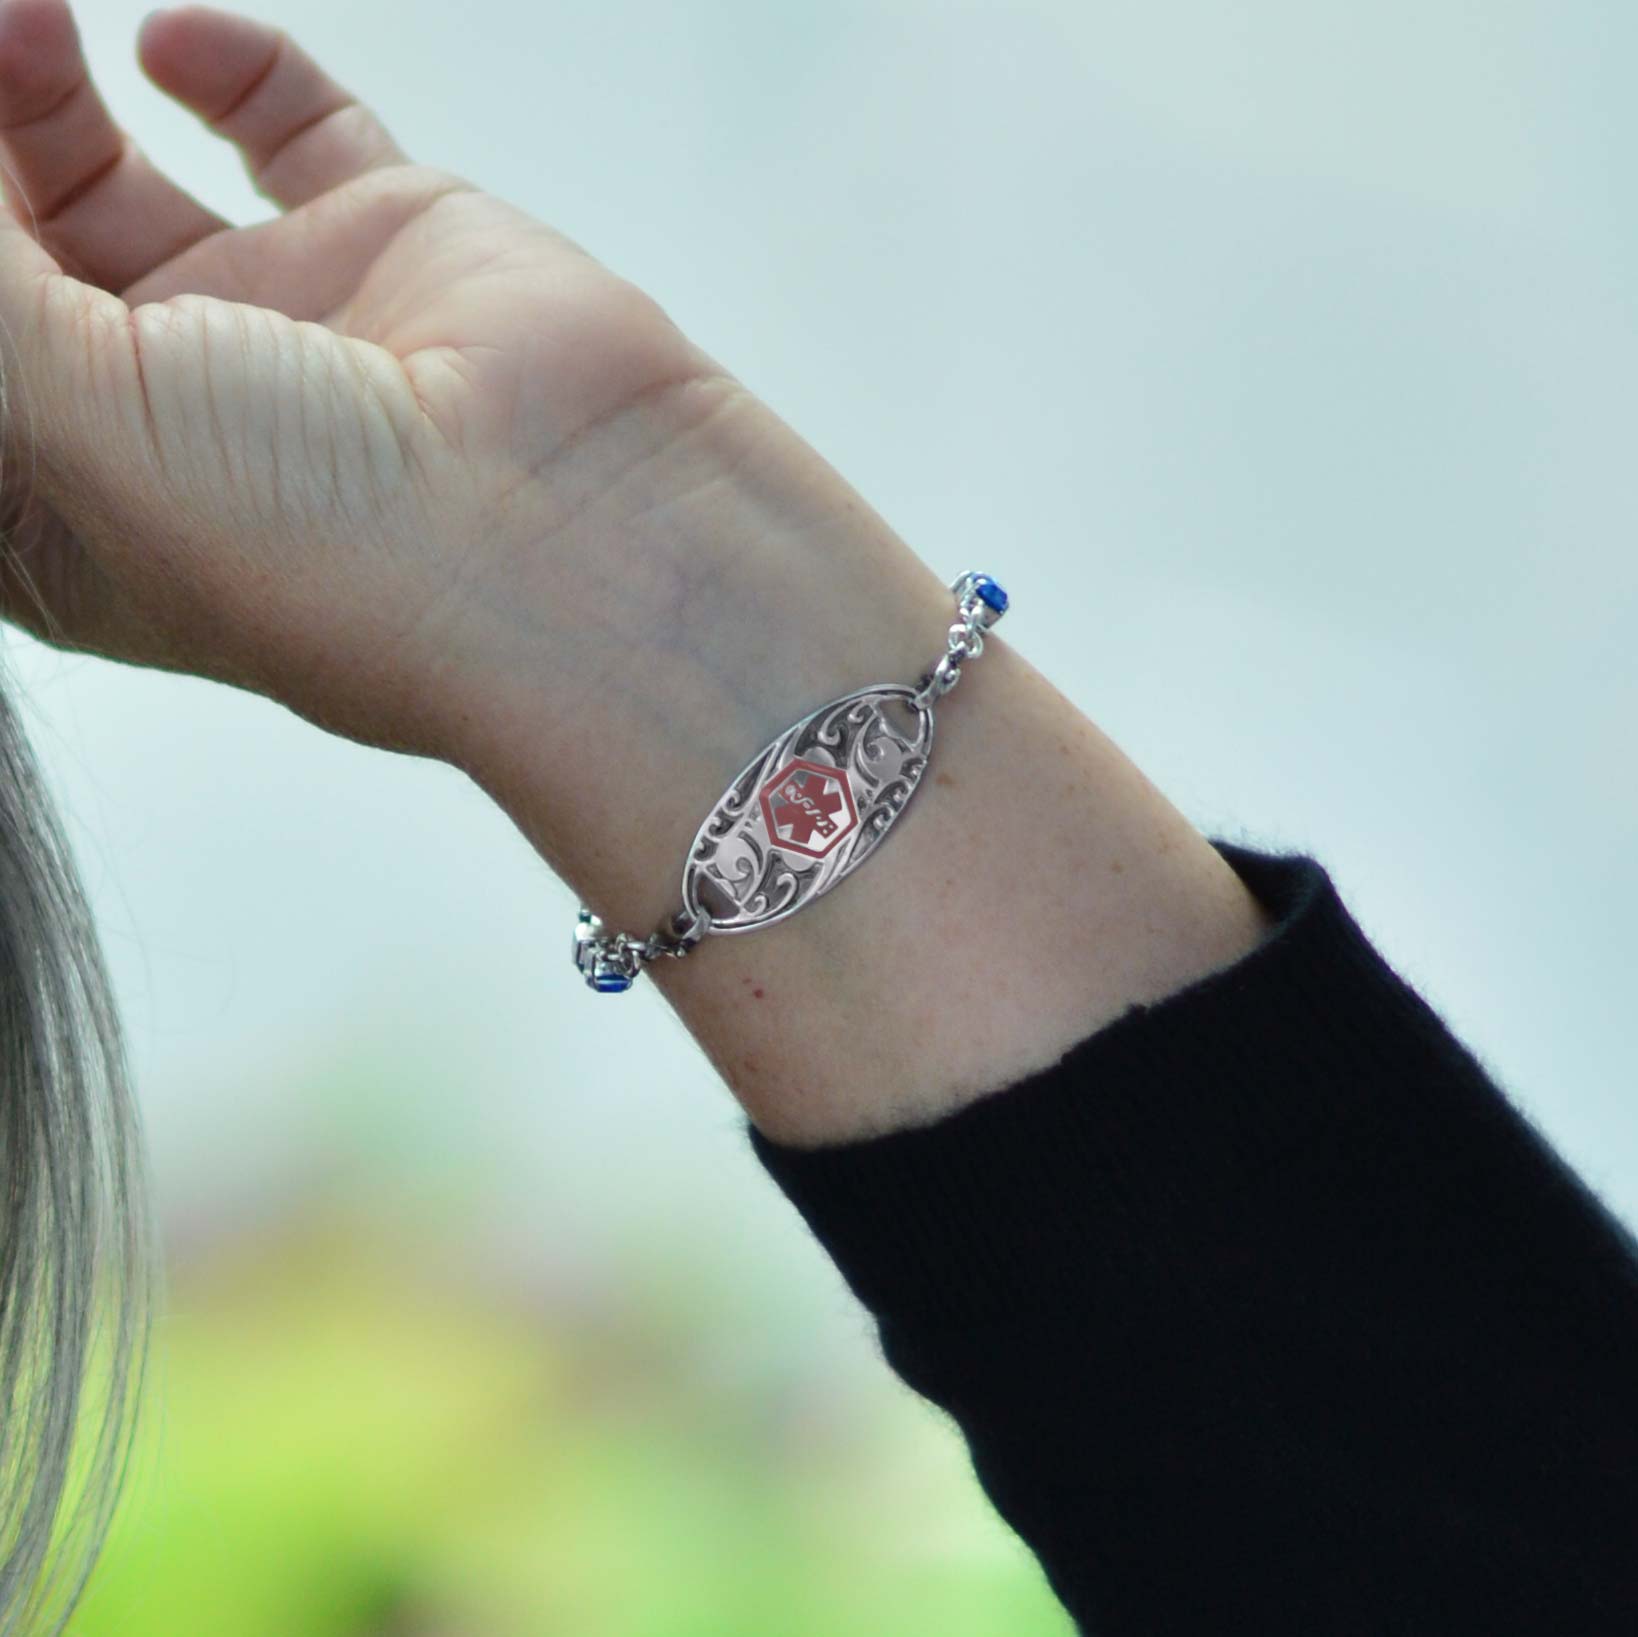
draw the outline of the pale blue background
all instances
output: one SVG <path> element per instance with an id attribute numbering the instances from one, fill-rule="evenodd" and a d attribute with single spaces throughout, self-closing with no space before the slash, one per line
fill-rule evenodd
<path id="1" fill-rule="evenodd" d="M 269 8 L 382 112 L 406 146 L 539 212 L 642 286 L 836 464 L 941 575 L 982 565 L 1015 594 L 1005 635 L 1070 693 L 1206 831 L 1317 853 L 1368 931 L 1619 1210 L 1638 1218 L 1638 1119 L 1633 1110 L 1638 569 L 1632 476 L 1635 241 L 1630 193 L 1637 10 L 1608 3 L 1203 3 L 542 5 L 391 3 Z M 716 1276 L 740 1316 L 718 1366 L 773 1347 L 825 1369 L 875 1371 L 865 1323 L 745 1146 L 738 1112 L 655 993 L 600 1000 L 578 988 L 565 956 L 574 903 L 495 810 L 453 773 L 334 741 L 258 698 L 46 651 L 7 641 L 79 846 L 114 965 L 172 1233 L 203 1232 L 345 1162 L 402 1196 L 476 1183 L 475 1218 L 511 1256 L 571 1269 L 656 1234 Z M 266 216 L 234 156 L 140 80 L 129 46 L 142 8 L 90 0 L 79 8 L 96 71 L 150 153 L 237 220 Z"/>

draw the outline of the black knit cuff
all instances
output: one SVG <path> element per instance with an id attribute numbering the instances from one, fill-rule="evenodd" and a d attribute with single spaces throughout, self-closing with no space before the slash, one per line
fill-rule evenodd
<path id="1" fill-rule="evenodd" d="M 1151 1005 L 1138 1005 L 1072 1047 L 1062 1060 L 926 1126 L 816 1149 L 785 1146 L 746 1126 L 759 1161 L 796 1206 L 859 1298 L 876 1314 L 958 1323 L 1058 1300 L 1069 1268 L 1081 1292 L 1116 1301 L 1127 1282 L 1153 1300 L 1148 1277 L 1187 1240 L 1243 1217 L 1251 1200 L 1273 1206 L 1282 1190 L 1323 1188 L 1325 1168 L 1345 1152 L 1356 1161 L 1360 1145 L 1391 1148 L 1395 1126 L 1416 1111 L 1418 1087 L 1455 1084 L 1496 1102 L 1484 1072 L 1415 991 L 1388 966 L 1349 915 L 1324 868 L 1312 856 L 1268 854 L 1214 838 L 1216 848 L 1277 920 L 1262 942 L 1234 963 Z"/>

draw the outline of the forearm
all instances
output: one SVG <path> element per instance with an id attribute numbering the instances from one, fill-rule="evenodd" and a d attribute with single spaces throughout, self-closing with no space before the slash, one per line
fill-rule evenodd
<path id="1" fill-rule="evenodd" d="M 708 939 L 684 961 L 655 963 L 650 972 L 761 1130 L 788 1143 L 817 1144 L 924 1123 L 1057 1058 L 1070 1046 L 1135 1003 L 1152 1001 L 1241 956 L 1262 934 L 1267 918 L 1220 856 L 1103 733 L 998 634 L 941 707 L 929 773 L 877 856 L 796 916 L 749 934 Z M 952 612 L 947 587 L 806 444 L 749 396 L 714 383 L 632 427 L 632 476 L 618 485 L 622 504 L 565 523 L 583 536 L 553 562 L 595 563 L 600 529 L 644 532 L 653 581 L 620 592 L 625 612 L 611 632 L 585 634 L 593 706 L 571 708 L 530 659 L 532 621 L 520 602 L 510 648 L 470 721 L 460 757 L 592 908 L 614 925 L 644 934 L 676 907 L 682 860 L 703 816 L 753 752 L 818 703 L 877 681 L 913 681 L 939 650 Z"/>

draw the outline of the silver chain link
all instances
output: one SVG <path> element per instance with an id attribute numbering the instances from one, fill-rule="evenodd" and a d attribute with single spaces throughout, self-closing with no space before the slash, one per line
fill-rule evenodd
<path id="1" fill-rule="evenodd" d="M 684 958 L 711 930 L 711 918 L 703 909 L 692 914 L 685 908 L 674 913 L 663 927 L 643 938 L 607 928 L 600 918 L 582 906 L 574 929 L 573 964 L 593 990 L 618 993 L 630 988 L 644 965 L 662 958 Z M 963 663 L 982 654 L 985 634 L 1007 608 L 1007 595 L 990 576 L 967 570 L 948 585 L 957 600 L 957 618 L 947 631 L 946 650 L 920 678 L 909 702 L 916 711 L 928 711 L 959 683 Z"/>

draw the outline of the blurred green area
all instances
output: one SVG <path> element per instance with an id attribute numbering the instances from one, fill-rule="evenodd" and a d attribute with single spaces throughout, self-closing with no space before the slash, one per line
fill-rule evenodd
<path id="1" fill-rule="evenodd" d="M 1026 1550 L 986 1506 L 955 1431 L 884 1373 L 881 1392 L 823 1385 L 823 1371 L 783 1382 L 734 1367 L 738 1345 L 720 1298 L 654 1259 L 582 1288 L 542 1293 L 402 1218 L 307 1198 L 273 1221 L 173 1253 L 166 1310 L 159 1323 L 142 1450 L 111 1541 L 70 1630 L 82 1637 L 511 1637 L 534 1633 L 568 1637 L 1064 1637 L 1070 1626 Z"/>

